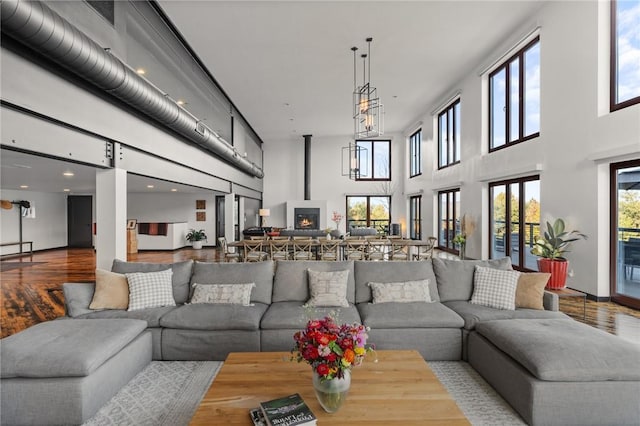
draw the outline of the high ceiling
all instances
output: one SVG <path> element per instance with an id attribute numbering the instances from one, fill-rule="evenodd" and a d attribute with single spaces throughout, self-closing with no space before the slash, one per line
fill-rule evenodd
<path id="1" fill-rule="evenodd" d="M 431 111 L 448 94 L 454 91 L 462 77 L 486 64 L 489 54 L 510 36 L 516 36 L 523 31 L 522 24 L 543 5 L 542 1 L 325 1 L 190 1 L 158 0 L 160 6 L 264 141 L 296 139 L 307 133 L 319 136 L 352 134 L 353 55 L 350 48 L 355 46 L 366 49 L 366 37 L 373 37 L 371 61 L 371 84 L 376 87 L 385 107 L 385 133 L 403 131 L 425 113 Z M 360 82 L 362 62 L 358 60 L 358 78 Z"/>

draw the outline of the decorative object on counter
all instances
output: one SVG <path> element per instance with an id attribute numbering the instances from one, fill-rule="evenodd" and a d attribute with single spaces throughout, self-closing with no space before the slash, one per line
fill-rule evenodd
<path id="1" fill-rule="evenodd" d="M 202 229 L 198 230 L 190 229 L 186 236 L 186 240 L 192 243 L 192 247 L 195 249 L 202 249 L 203 241 L 207 241 L 207 237 L 205 231 Z"/>
<path id="2" fill-rule="evenodd" d="M 261 226 L 264 227 L 265 227 L 267 222 L 266 219 L 266 218 L 270 216 L 270 209 L 259 209 L 259 216 L 261 217 L 262 221 Z"/>

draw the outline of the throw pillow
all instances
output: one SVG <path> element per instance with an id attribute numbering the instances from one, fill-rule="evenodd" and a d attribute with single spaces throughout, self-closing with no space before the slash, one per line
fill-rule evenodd
<path id="1" fill-rule="evenodd" d="M 194 290 L 191 300 L 193 304 L 209 303 L 214 304 L 239 304 L 245 306 L 250 306 L 251 294 L 252 289 L 256 286 L 255 283 L 239 284 L 203 284 L 193 283 Z"/>
<path id="2" fill-rule="evenodd" d="M 168 269 L 163 271 L 143 273 L 129 273 L 125 274 L 129 284 L 129 304 L 128 311 L 138 310 L 148 308 L 166 306 L 175 306 L 176 304 L 173 296 L 172 285 L 172 270 Z"/>
<path id="3" fill-rule="evenodd" d="M 423 280 L 385 283 L 369 282 L 368 284 L 372 291 L 372 303 L 398 302 L 402 303 L 415 302 L 425 302 L 430 303 L 431 299 L 429 291 L 429 279 Z"/>
<path id="4" fill-rule="evenodd" d="M 310 298 L 305 305 L 318 307 L 331 306 L 348 307 L 349 305 L 347 298 L 347 287 L 349 270 L 328 272 L 320 271 L 308 270 Z"/>
<path id="5" fill-rule="evenodd" d="M 527 308 L 531 309 L 544 310 L 543 300 L 544 294 L 544 290 L 551 275 L 550 273 L 522 273 L 518 280 L 515 303 L 517 308 Z"/>
<path id="6" fill-rule="evenodd" d="M 511 310 L 515 310 L 515 299 L 517 283 L 521 272 L 501 270 L 476 265 L 474 276 L 474 289 L 470 303 L 481 305 L 498 309 Z"/>
<path id="7" fill-rule="evenodd" d="M 96 269 L 95 274 L 96 278 L 95 291 L 91 302 L 89 308 L 93 310 L 106 309 L 118 309 L 123 310 L 128 308 L 129 300 L 129 286 L 125 275 L 112 272 L 100 269 Z"/>

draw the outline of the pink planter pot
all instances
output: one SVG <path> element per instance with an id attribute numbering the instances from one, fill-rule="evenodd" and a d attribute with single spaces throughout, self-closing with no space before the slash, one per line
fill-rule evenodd
<path id="1" fill-rule="evenodd" d="M 565 260 L 552 260 L 544 258 L 537 259 L 538 267 L 539 272 L 546 272 L 552 274 L 546 287 L 548 289 L 561 289 L 565 287 L 568 267 L 569 262 Z"/>

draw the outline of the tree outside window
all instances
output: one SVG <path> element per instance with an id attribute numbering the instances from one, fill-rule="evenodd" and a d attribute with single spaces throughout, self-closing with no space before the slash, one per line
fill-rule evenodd
<path id="1" fill-rule="evenodd" d="M 367 196 L 346 196 L 347 210 L 347 229 L 362 227 L 371 227 L 376 229 L 379 234 L 388 234 L 389 230 L 391 217 L 390 210 L 391 196 L 376 196 L 371 195 Z"/>
<path id="2" fill-rule="evenodd" d="M 443 191 L 438 192 L 438 243 L 440 249 L 454 253 L 458 253 L 453 240 L 455 236 L 460 230 L 460 188 Z"/>

